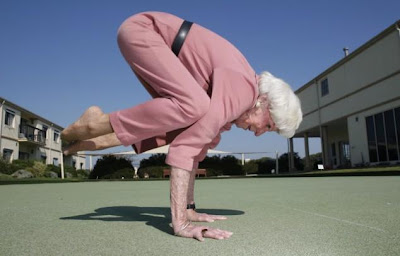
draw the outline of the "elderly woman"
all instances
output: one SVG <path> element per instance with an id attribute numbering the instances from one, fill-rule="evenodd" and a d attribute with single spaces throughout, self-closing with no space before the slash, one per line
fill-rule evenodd
<path id="1" fill-rule="evenodd" d="M 81 117 L 62 132 L 63 139 L 75 142 L 63 153 L 70 154 L 84 150 L 97 150 L 122 145 L 132 145 L 136 152 L 140 153 L 166 144 L 170 145 L 166 163 L 171 166 L 170 189 L 170 197 L 173 231 L 178 236 L 198 239 L 202 242 L 205 238 L 224 239 L 231 237 L 231 232 L 203 226 L 192 225 L 194 221 L 211 222 L 227 218 L 220 216 L 196 213 L 194 202 L 194 188 L 195 170 L 204 158 L 208 149 L 215 147 L 220 142 L 220 133 L 230 129 L 233 124 L 258 136 L 268 131 L 275 131 L 286 137 L 292 137 L 302 120 L 302 114 L 299 100 L 286 83 L 266 72 L 258 76 L 241 53 L 228 41 L 209 30 L 170 14 L 157 12 L 147 12 L 135 15 L 127 19 L 120 27 L 118 33 L 118 44 L 124 57 L 142 84 L 152 96 L 152 100 L 131 108 L 107 114 L 102 112 L 98 107 L 90 107 Z"/>

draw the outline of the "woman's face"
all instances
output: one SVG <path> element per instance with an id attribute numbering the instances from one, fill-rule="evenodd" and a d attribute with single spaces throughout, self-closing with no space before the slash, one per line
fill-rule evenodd
<path id="1" fill-rule="evenodd" d="M 237 127 L 254 132 L 255 136 L 259 136 L 268 131 L 278 131 L 272 119 L 268 110 L 264 111 L 261 108 L 255 107 L 242 114 L 238 119 L 234 121 Z"/>

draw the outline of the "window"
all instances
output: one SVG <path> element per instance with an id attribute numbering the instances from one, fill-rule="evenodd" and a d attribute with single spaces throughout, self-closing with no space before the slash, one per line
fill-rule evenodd
<path id="1" fill-rule="evenodd" d="M 378 160 L 379 162 L 383 162 L 388 160 L 387 155 L 387 151 L 385 133 L 384 124 L 383 113 L 379 113 L 374 116 L 375 120 L 376 136 L 377 140 L 378 152 Z"/>
<path id="2" fill-rule="evenodd" d="M 58 166 L 59 166 L 58 159 L 59 158 L 53 158 L 53 165 Z"/>
<path id="3" fill-rule="evenodd" d="M 376 162 L 378 161 L 377 156 L 376 135 L 375 137 L 375 128 L 373 116 L 370 116 L 366 118 L 367 137 L 368 141 L 368 147 L 370 162 Z"/>
<path id="4" fill-rule="evenodd" d="M 22 160 L 29 160 L 30 157 L 28 156 L 30 156 L 29 153 L 25 152 L 19 152 L 19 159 Z"/>
<path id="5" fill-rule="evenodd" d="M 4 148 L 3 151 L 3 159 L 8 162 L 11 162 L 13 151 L 14 150 Z"/>
<path id="6" fill-rule="evenodd" d="M 60 134 L 59 131 L 54 131 L 54 142 L 58 143 L 59 142 L 59 138 Z"/>
<path id="7" fill-rule="evenodd" d="M 370 162 L 374 162 L 397 161 L 400 159 L 400 114 L 400 107 L 395 109 L 391 109 L 381 113 L 366 117 L 366 123 L 368 143 L 368 147 Z"/>
<path id="8" fill-rule="evenodd" d="M 321 81 L 321 96 L 325 96 L 325 95 L 329 94 L 329 89 L 328 80 L 327 78 Z"/>
<path id="9" fill-rule="evenodd" d="M 399 107 L 395 109 L 394 108 L 395 117 L 396 125 L 395 123 L 397 138 L 398 148 L 400 152 L 400 107 Z"/>
<path id="10" fill-rule="evenodd" d="M 350 164 L 350 146 L 348 142 L 340 142 L 339 144 L 339 148 L 341 160 L 340 164 L 343 166 L 349 166 Z"/>
<path id="11" fill-rule="evenodd" d="M 394 116 L 394 112 L 392 109 L 385 112 L 384 113 L 385 125 L 386 137 L 389 161 L 394 161 L 398 160 L 397 144 L 396 137 L 396 130 Z"/>
<path id="12" fill-rule="evenodd" d="M 47 134 L 48 126 L 43 125 L 42 130 L 43 130 L 44 138 L 46 139 L 47 138 Z"/>
<path id="13" fill-rule="evenodd" d="M 14 127 L 15 112 L 10 110 L 6 109 L 5 120 L 4 124 L 10 126 L 10 127 Z"/>
<path id="14" fill-rule="evenodd" d="M 336 150 L 336 143 L 332 143 L 331 146 L 331 151 L 333 163 L 335 165 L 337 165 Z"/>

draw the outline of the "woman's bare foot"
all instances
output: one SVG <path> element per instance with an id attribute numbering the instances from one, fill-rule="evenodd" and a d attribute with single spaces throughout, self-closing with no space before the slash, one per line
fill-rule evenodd
<path id="1" fill-rule="evenodd" d="M 77 141 L 73 143 L 65 149 L 63 153 L 66 155 L 69 155 L 77 153 L 79 151 L 91 151 L 100 150 L 108 148 L 122 145 L 122 144 L 117 137 L 115 133 L 109 133 L 111 134 L 104 135 L 94 138 L 86 140 L 81 141 Z"/>
<path id="2" fill-rule="evenodd" d="M 89 107 L 77 121 L 66 128 L 61 134 L 62 139 L 69 141 L 82 141 L 88 139 L 94 138 L 103 135 L 108 134 L 113 132 L 109 119 L 109 115 L 102 112 L 100 108 L 96 106 L 91 106 L 93 107 Z"/>

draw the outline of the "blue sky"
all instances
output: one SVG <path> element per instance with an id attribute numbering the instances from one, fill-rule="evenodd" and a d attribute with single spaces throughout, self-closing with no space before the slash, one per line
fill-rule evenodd
<path id="1" fill-rule="evenodd" d="M 287 1 L 283 0 L 271 1 L 227 1 L 205 0 L 200 1 L 150 0 L 144 1 L 106 0 L 33 1 L 23 0 L 19 1 L 1 0 L 0 5 L 0 96 L 17 104 L 64 127 L 73 122 L 87 108 L 92 105 L 99 105 L 106 113 L 136 105 L 150 99 L 120 54 L 116 41 L 116 33 L 119 26 L 127 17 L 142 11 L 161 11 L 168 12 L 197 23 L 214 31 L 232 42 L 246 57 L 258 74 L 265 69 L 285 80 L 296 90 L 343 57 L 343 47 L 349 47 L 351 52 L 356 49 L 399 19 L 400 1 L 341 1 Z M 271 133 L 257 138 L 251 133 L 233 127 L 232 131 L 224 133 L 217 149 L 229 151 L 273 151 L 285 152 L 287 148 L 286 139 Z M 311 139 L 310 144 L 310 153 L 320 152 L 320 139 Z M 302 139 L 295 139 L 295 150 L 304 157 L 304 145 Z M 120 147 L 112 151 L 121 151 L 130 149 Z"/>

